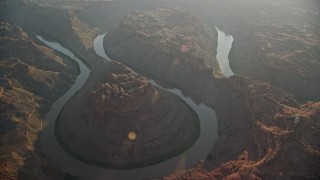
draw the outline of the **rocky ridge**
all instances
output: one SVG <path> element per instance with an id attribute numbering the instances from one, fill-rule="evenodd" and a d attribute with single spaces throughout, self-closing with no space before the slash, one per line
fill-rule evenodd
<path id="1" fill-rule="evenodd" d="M 0 80 L 0 132 L 1 136 L 0 141 L 1 150 L 0 167 L 0 177 L 18 179 L 19 176 L 28 177 L 33 177 L 36 173 L 38 177 L 45 178 L 51 176 L 59 176 L 60 174 L 49 166 L 39 153 L 34 153 L 37 148 L 38 133 L 42 128 L 42 124 L 43 112 L 47 111 L 50 104 L 71 86 L 75 79 L 77 70 L 71 62 L 63 58 L 51 49 L 43 46 L 31 38 L 23 31 L 21 27 L 12 25 L 2 19 L 0 22 Z M 52 173 L 46 175 L 46 170 Z M 37 164 L 31 168 L 30 164 Z"/>

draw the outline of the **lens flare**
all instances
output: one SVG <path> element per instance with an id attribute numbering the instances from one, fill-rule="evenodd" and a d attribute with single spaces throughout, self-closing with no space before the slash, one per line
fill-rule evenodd
<path id="1" fill-rule="evenodd" d="M 185 53 L 185 52 L 189 51 L 189 50 L 188 46 L 184 44 L 183 46 L 182 44 L 180 48 L 181 52 Z"/>
<path id="2" fill-rule="evenodd" d="M 135 140 L 137 135 L 136 134 L 136 133 L 131 131 L 131 132 L 128 133 L 128 139 L 132 141 L 134 141 Z"/>

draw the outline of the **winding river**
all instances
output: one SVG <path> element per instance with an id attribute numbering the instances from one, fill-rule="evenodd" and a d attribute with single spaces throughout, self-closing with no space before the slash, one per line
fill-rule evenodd
<path id="1" fill-rule="evenodd" d="M 83 178 L 94 179 L 133 179 L 155 178 L 164 176 L 173 172 L 189 168 L 198 163 L 200 160 L 205 159 L 211 150 L 217 137 L 218 127 L 216 115 L 213 109 L 203 104 L 197 104 L 190 98 L 184 96 L 180 90 L 172 88 L 172 89 L 160 87 L 154 80 L 149 79 L 150 83 L 169 92 L 173 93 L 178 96 L 192 108 L 196 112 L 199 117 L 201 131 L 199 137 L 193 145 L 186 151 L 177 156 L 156 164 L 142 168 L 125 170 L 107 169 L 84 163 L 76 159 L 64 151 L 64 150 L 57 141 L 54 132 L 55 122 L 60 112 L 69 99 L 82 87 L 89 76 L 90 72 L 90 69 L 68 49 L 55 42 L 46 41 L 42 36 L 37 36 L 38 39 L 48 46 L 75 60 L 79 65 L 80 69 L 80 73 L 77 77 L 74 85 L 62 96 L 53 104 L 49 112 L 46 114 L 44 128 L 40 135 L 41 150 L 48 158 L 53 165 L 61 170 Z M 97 36 L 94 42 L 94 49 L 96 54 L 110 61 L 103 48 L 103 39 L 106 34 L 102 34 Z M 220 41 L 219 39 L 218 52 L 219 54 L 219 50 Z M 221 53 L 229 53 L 226 50 Z"/>

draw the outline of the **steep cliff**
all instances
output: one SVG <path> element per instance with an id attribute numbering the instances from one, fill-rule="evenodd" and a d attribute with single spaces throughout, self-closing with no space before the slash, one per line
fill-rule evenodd
<path id="1" fill-rule="evenodd" d="M 11 1 L 7 1 L 6 5 L 3 9 L 0 15 L 4 18 L 9 22 L 20 26 L 29 32 L 33 32 L 53 38 L 61 43 L 67 47 L 71 50 L 75 52 L 84 59 L 86 64 L 90 65 L 92 58 L 87 52 L 93 48 L 93 43 L 94 39 L 97 35 L 99 30 L 92 27 L 86 23 L 80 20 L 76 14 L 75 10 L 80 8 L 86 3 L 72 3 L 72 5 L 69 5 L 70 2 L 59 3 L 47 1 L 42 2 L 32 1 L 15 0 Z M 73 7 L 70 9 L 66 8 L 68 7 Z"/>

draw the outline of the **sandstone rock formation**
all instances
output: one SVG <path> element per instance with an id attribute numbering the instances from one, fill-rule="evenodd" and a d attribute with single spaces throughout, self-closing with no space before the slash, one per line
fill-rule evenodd
<path id="1" fill-rule="evenodd" d="M 190 107 L 185 104 L 177 97 L 160 89 L 153 87 L 146 78 L 142 77 L 118 62 L 112 61 L 110 67 L 104 70 L 105 75 L 97 80 L 94 87 L 84 95 L 74 98 L 62 112 L 56 125 L 56 133 L 60 142 L 66 150 L 76 157 L 86 162 L 106 167 L 121 168 L 128 168 L 144 166 L 161 161 L 180 153 L 193 144 L 199 133 L 199 124 L 197 116 Z"/>
<path id="2" fill-rule="evenodd" d="M 3 20 L 0 20 L 0 116 L 0 145 L 1 149 L 0 166 L 0 179 L 18 179 L 20 175 L 26 178 L 32 178 L 37 174 L 38 179 L 47 178 L 52 175 L 54 177 L 59 174 L 56 170 L 52 169 L 40 155 L 34 152 L 36 143 L 38 138 L 37 134 L 41 130 L 43 113 L 47 111 L 50 104 L 71 86 L 75 79 L 77 70 L 69 60 L 64 59 L 51 49 L 45 47 L 31 38 L 20 27 L 12 25 Z M 45 169 L 53 174 L 50 175 L 45 173 Z"/>

